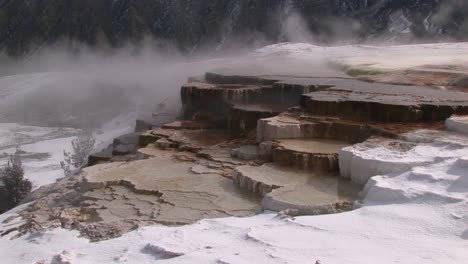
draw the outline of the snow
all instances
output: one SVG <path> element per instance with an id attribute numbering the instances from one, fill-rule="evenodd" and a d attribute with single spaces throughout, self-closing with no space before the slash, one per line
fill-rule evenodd
<path id="1" fill-rule="evenodd" d="M 466 116 L 454 116 L 446 120 L 446 126 L 448 130 L 468 135 L 468 117 Z"/>
<path id="2" fill-rule="evenodd" d="M 25 177 L 33 182 L 33 188 L 35 188 L 55 182 L 58 178 L 63 178 L 64 175 L 59 163 L 63 158 L 63 150 L 69 151 L 71 146 L 70 143 L 72 139 L 80 130 L 69 128 L 57 128 L 45 127 L 27 126 L 11 123 L 0 123 L 0 151 L 4 154 L 0 156 L 0 167 L 7 163 L 8 155 L 15 153 L 17 144 L 20 144 L 21 150 L 27 152 L 22 160 L 25 171 Z"/>
<path id="3" fill-rule="evenodd" d="M 462 66 L 466 67 L 468 64 L 468 42 L 462 43 L 446 43 L 387 46 L 378 46 L 355 45 L 327 47 L 317 46 L 305 43 L 282 43 L 268 46 L 255 51 L 253 55 L 266 57 L 267 56 L 286 56 L 293 57 L 299 60 L 309 59 L 326 58 L 334 64 L 336 64 L 347 67 L 358 66 L 365 66 L 373 69 L 386 71 L 406 69 L 431 65 L 446 66 L 450 65 L 455 66 Z"/>
<path id="4" fill-rule="evenodd" d="M 64 158 L 63 151 L 71 151 L 71 140 L 80 132 L 80 130 L 71 128 L 60 128 L 46 127 L 28 126 L 12 123 L 0 123 L 0 166 L 5 165 L 8 160 L 8 155 L 15 153 L 17 144 L 20 143 L 21 150 L 27 152 L 22 159 L 25 172 L 25 178 L 31 180 L 34 189 L 53 183 L 57 180 L 64 177 L 64 173 L 60 165 Z M 102 149 L 112 142 L 112 139 L 120 135 L 128 133 L 132 130 L 131 123 L 135 118 L 133 114 L 126 114 L 117 117 L 113 120 L 103 125 L 101 129 L 102 133 L 95 134 L 97 142 L 96 149 Z M 29 158 L 27 156 L 34 156 L 38 156 Z"/>

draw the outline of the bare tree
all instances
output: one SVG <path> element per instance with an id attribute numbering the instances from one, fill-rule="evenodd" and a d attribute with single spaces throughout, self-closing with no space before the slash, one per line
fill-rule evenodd
<path id="1" fill-rule="evenodd" d="M 24 171 L 22 163 L 19 155 L 20 154 L 16 153 L 10 157 L 10 159 L 5 167 L 0 170 L 0 178 L 3 184 L 0 188 L 3 193 L 6 200 L 5 202 L 10 210 L 21 202 L 32 189 L 32 184 L 29 180 L 24 178 Z"/>
<path id="2" fill-rule="evenodd" d="M 60 162 L 62 169 L 64 170 L 65 176 L 69 176 L 73 174 L 73 171 L 81 168 L 87 164 L 89 155 L 90 155 L 94 148 L 96 141 L 91 132 L 86 132 L 73 139 L 71 143 L 72 145 L 72 151 L 68 152 L 64 150 L 64 161 Z"/>

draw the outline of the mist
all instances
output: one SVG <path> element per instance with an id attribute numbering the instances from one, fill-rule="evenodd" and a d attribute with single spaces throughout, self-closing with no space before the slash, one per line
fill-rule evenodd
<path id="1" fill-rule="evenodd" d="M 136 118 L 149 120 L 155 111 L 161 111 L 161 102 L 164 102 L 164 112 L 168 118 L 175 118 L 180 108 L 179 92 L 181 85 L 186 82 L 188 77 L 200 75 L 222 63 L 221 59 L 214 60 L 209 56 L 193 58 L 172 52 L 158 50 L 150 42 L 139 46 L 128 45 L 117 50 L 107 51 L 94 51 L 84 46 L 77 50 L 71 51 L 65 48 L 46 48 L 22 59 L 14 59 L 4 56 L 0 65 L 0 122 L 19 123 L 42 126 L 58 126 L 94 129 L 124 114 L 133 122 Z"/>
<path id="2" fill-rule="evenodd" d="M 22 57 L 10 57 L 5 54 L 0 54 L 0 122 L 17 123 L 39 126 L 51 126 L 96 129 L 115 119 L 129 123 L 136 119 L 151 120 L 154 112 L 164 110 L 166 119 L 176 119 L 181 108 L 179 95 L 180 87 L 186 82 L 188 77 L 202 75 L 209 70 L 224 66 L 234 60 L 228 58 L 238 58 L 255 48 L 270 44 L 263 35 L 253 33 L 243 36 L 233 37 L 202 47 L 195 47 L 197 52 L 182 53 L 175 48 L 171 48 L 170 43 L 147 37 L 140 43 L 129 43 L 116 49 L 104 46 L 94 48 L 82 43 L 65 40 L 46 46 L 33 47 L 32 52 Z M 315 43 L 314 36 L 308 29 L 305 21 L 294 8 L 289 7 L 281 11 L 282 15 L 273 17 L 271 23 L 275 25 L 282 25 L 280 28 L 283 41 Z M 256 43 L 253 47 L 246 44 L 246 38 Z M 228 40 L 229 48 L 219 48 Z M 227 28 L 233 27 L 233 21 L 227 21 Z"/>

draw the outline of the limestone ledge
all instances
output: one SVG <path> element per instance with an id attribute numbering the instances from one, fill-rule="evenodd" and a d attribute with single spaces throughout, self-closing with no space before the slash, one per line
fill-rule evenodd
<path id="1" fill-rule="evenodd" d="M 300 214 L 324 214 L 335 213 L 350 210 L 355 199 L 357 199 L 360 186 L 338 177 L 334 177 L 330 175 L 301 170 L 296 170 L 291 168 L 287 168 L 273 164 L 265 164 L 261 166 L 243 166 L 236 168 L 236 172 L 234 176 L 234 181 L 239 187 L 262 196 L 262 208 L 266 210 L 280 211 L 287 210 L 295 210 Z"/>
<path id="2" fill-rule="evenodd" d="M 438 121 L 428 122 L 414 122 L 410 123 L 400 122 L 362 122 L 334 117 L 311 115 L 310 113 L 299 111 L 288 111 L 272 118 L 260 119 L 257 124 L 256 139 L 258 143 L 280 139 L 301 139 L 312 138 L 331 139 L 343 141 L 351 143 L 358 143 L 364 141 L 372 136 L 383 136 L 391 138 L 397 138 L 404 133 L 420 129 L 438 129 L 443 128 L 443 123 Z"/>

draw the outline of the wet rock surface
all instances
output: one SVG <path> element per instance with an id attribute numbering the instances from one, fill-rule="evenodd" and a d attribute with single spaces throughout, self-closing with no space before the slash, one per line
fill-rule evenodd
<path id="1" fill-rule="evenodd" d="M 106 148 L 98 152 L 91 154 L 88 158 L 88 166 L 92 166 L 97 164 L 111 160 L 113 156 L 113 146 L 111 145 Z"/>
<path id="2" fill-rule="evenodd" d="M 453 81 L 449 83 L 451 86 L 463 88 L 468 88 L 468 76 L 465 74 L 460 77 L 459 77 Z"/>
<path id="3" fill-rule="evenodd" d="M 235 105 L 231 107 L 228 116 L 228 129 L 232 135 L 246 135 L 251 131 L 256 129 L 258 120 L 275 116 L 282 112 L 282 108 L 277 106 L 271 105 L 263 105 L 254 104 L 250 105 Z"/>
<path id="4" fill-rule="evenodd" d="M 261 66 L 257 64 L 236 66 L 213 71 L 205 75 L 205 84 L 197 83 L 198 88 L 192 89 L 189 94 L 195 90 L 217 96 L 219 102 L 223 102 L 223 98 L 235 98 L 221 87 L 243 91 L 235 99 L 224 101 L 225 106 L 215 106 L 219 109 L 229 109 L 227 128 L 232 135 L 249 135 L 248 131 L 255 131 L 258 148 L 248 147 L 235 149 L 231 154 L 235 157 L 244 157 L 248 160 L 272 161 L 274 163 L 244 165 L 236 167 L 232 179 L 240 187 L 263 197 L 262 208 L 272 210 L 297 210 L 302 214 L 314 214 L 338 212 L 351 209 L 360 188 L 349 181 L 332 176 L 338 174 L 341 165 L 345 168 L 341 169 L 345 177 L 349 165 L 340 161 L 340 155 L 346 157 L 350 145 L 366 141 L 361 144 L 380 144 L 376 137 L 399 139 L 406 133 L 419 129 L 443 129 L 443 120 L 455 113 L 464 114 L 468 109 L 468 95 L 429 87 L 372 83 L 351 79 L 336 73 L 332 68 L 323 67 L 319 70 L 289 74 L 287 69 L 279 69 L 272 66 Z M 292 108 L 274 113 L 274 107 L 263 107 L 260 97 L 269 98 L 270 93 L 275 99 L 289 100 L 287 105 Z M 214 111 L 203 106 L 202 111 Z M 197 111 L 190 102 L 191 111 Z M 366 182 L 357 180 L 358 185 Z M 402 140 L 399 146 L 406 146 Z M 275 102 L 281 106 L 281 102 Z"/>
<path id="5" fill-rule="evenodd" d="M 192 223 L 200 219 L 233 216 L 246 216 L 254 214 L 261 208 L 258 198 L 236 187 L 226 175 L 231 171 L 231 162 L 226 167 L 220 161 L 211 161 L 196 157 L 195 153 L 187 153 L 170 150 L 161 150 L 151 146 L 138 151 L 150 157 L 148 159 L 128 162 L 113 162 L 87 167 L 80 175 L 67 178 L 37 191 L 28 199 L 33 202 L 20 216 L 28 220 L 16 230 L 21 234 L 39 232 L 47 229 L 59 227 L 79 230 L 82 235 L 93 241 L 104 240 L 119 236 L 142 225 L 154 224 L 179 225 Z"/>
<path id="6" fill-rule="evenodd" d="M 272 161 L 283 166 L 290 166 L 295 168 L 313 170 L 330 172 L 339 171 L 338 160 L 338 153 L 341 149 L 350 145 L 349 143 L 341 141 L 322 139 L 283 139 L 275 142 L 271 152 Z"/>
<path id="7" fill-rule="evenodd" d="M 262 158 L 260 155 L 260 150 L 258 146 L 254 145 L 243 145 L 242 147 L 236 148 L 231 151 L 231 156 L 242 160 L 257 160 Z"/>
<path id="8" fill-rule="evenodd" d="M 315 92 L 304 95 L 301 101 L 301 105 L 306 111 L 316 115 L 338 116 L 351 119 L 366 120 L 388 122 L 412 122 L 423 121 L 444 120 L 454 114 L 466 114 L 468 110 L 468 94 L 447 91 L 439 89 L 420 86 L 409 86 L 382 84 L 376 84 L 354 80 L 332 79 L 327 79 L 322 82 L 333 85 L 334 86 L 322 91 Z"/>
<path id="9" fill-rule="evenodd" d="M 318 173 L 309 171 L 293 169 L 268 163 L 259 167 L 253 166 L 243 166 L 236 168 L 236 172 L 234 176 L 234 180 L 239 186 L 264 197 L 262 201 L 262 207 L 267 210 L 280 211 L 291 209 L 298 210 L 299 214 L 318 214 L 333 213 L 351 209 L 352 201 L 358 197 L 358 193 L 360 189 L 359 185 L 355 185 L 348 181 L 329 173 Z"/>
<path id="10" fill-rule="evenodd" d="M 138 145 L 139 133 L 131 133 L 119 137 L 115 139 L 114 138 L 113 145 L 113 152 L 112 150 L 113 155 L 123 155 L 130 154 L 134 152 L 135 152 L 138 147 Z"/>
<path id="11" fill-rule="evenodd" d="M 153 125 L 152 123 L 144 120 L 136 120 L 134 130 L 134 132 L 144 132 L 152 129 Z"/>
<path id="12" fill-rule="evenodd" d="M 288 111 L 274 117 L 259 120 L 257 124 L 257 142 L 261 142 L 279 139 L 299 139 L 314 138 L 331 139 L 355 143 L 361 142 L 374 135 L 389 137 L 397 137 L 401 134 L 413 130 L 426 128 L 429 129 L 439 129 L 443 128 L 443 123 L 435 121 L 433 122 L 414 122 L 410 123 L 398 122 L 384 122 L 362 121 L 350 120 L 329 116 L 318 116 L 302 111 Z"/>

